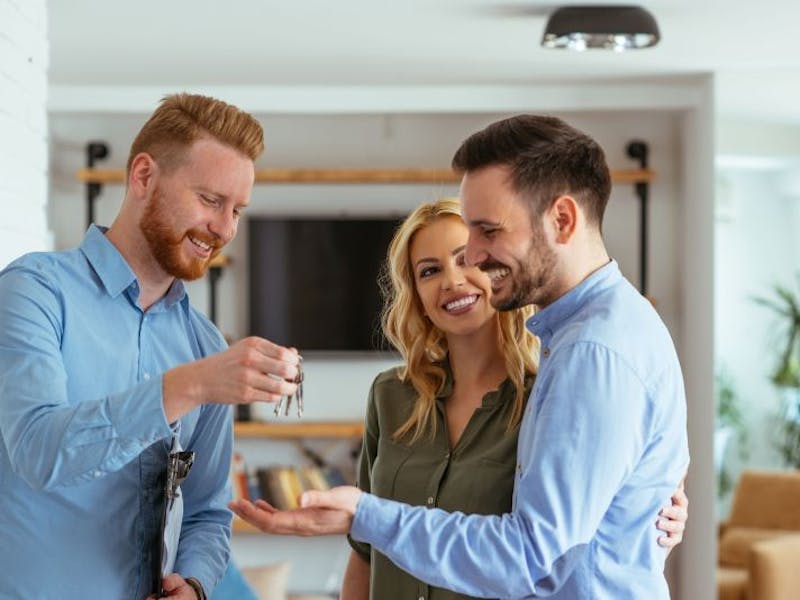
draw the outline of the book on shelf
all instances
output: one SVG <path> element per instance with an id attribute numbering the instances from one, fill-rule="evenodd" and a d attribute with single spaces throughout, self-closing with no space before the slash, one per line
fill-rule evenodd
<path id="1" fill-rule="evenodd" d="M 244 458 L 240 452 L 234 452 L 232 458 L 230 473 L 230 480 L 232 491 L 233 500 L 245 499 L 246 500 L 251 499 L 247 471 Z"/>
<path id="2" fill-rule="evenodd" d="M 345 481 L 344 477 L 336 467 L 327 467 L 321 468 L 313 465 L 300 467 L 286 466 L 277 466 L 263 467 L 256 470 L 259 487 L 259 497 L 281 510 L 290 510 L 298 507 L 299 496 L 305 491 L 310 489 L 325 490 L 335 485 L 341 485 Z"/>

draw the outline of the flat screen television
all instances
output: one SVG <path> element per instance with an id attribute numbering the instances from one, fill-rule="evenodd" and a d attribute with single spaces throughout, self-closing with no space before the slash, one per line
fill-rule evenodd
<path id="1" fill-rule="evenodd" d="M 302 351 L 359 351 L 392 350 L 381 333 L 380 322 L 382 299 L 377 281 L 391 239 L 400 219 L 277 218 L 251 217 L 249 221 L 249 290 L 250 332 L 285 346 L 293 346 Z"/>

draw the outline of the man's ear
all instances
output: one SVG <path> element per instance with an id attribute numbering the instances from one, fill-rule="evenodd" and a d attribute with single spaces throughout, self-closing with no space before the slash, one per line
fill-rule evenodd
<path id="1" fill-rule="evenodd" d="M 131 162 L 128 178 L 128 188 L 138 197 L 144 198 L 148 196 L 148 191 L 153 187 L 158 171 L 158 166 L 150 154 L 142 152 L 135 156 Z"/>
<path id="2" fill-rule="evenodd" d="M 562 195 L 555 199 L 548 211 L 547 215 L 553 226 L 556 243 L 564 244 L 569 242 L 576 232 L 580 211 L 576 201 L 572 196 L 566 195 Z"/>

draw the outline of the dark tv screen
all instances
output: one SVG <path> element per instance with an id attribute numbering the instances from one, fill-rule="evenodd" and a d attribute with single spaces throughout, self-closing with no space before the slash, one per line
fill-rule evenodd
<path id="1" fill-rule="evenodd" d="M 388 246 L 400 219 L 320 219 L 250 218 L 249 223 L 249 244 L 250 332 L 282 345 L 295 347 L 302 351 L 365 351 L 390 349 L 380 330 L 381 296 L 377 280 Z"/>

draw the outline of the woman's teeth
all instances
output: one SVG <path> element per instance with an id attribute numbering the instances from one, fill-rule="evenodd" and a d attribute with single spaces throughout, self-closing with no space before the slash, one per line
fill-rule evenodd
<path id="1" fill-rule="evenodd" d="M 445 304 L 445 310 L 452 311 L 467 307 L 473 304 L 477 301 L 478 295 L 470 295 L 450 302 Z"/>

